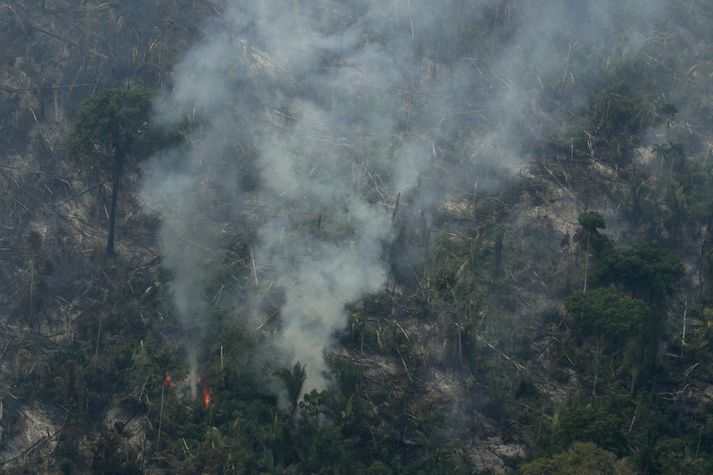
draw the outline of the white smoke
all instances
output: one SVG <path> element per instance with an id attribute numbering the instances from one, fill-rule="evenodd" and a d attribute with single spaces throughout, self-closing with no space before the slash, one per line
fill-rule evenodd
<path id="1" fill-rule="evenodd" d="M 160 212 L 163 265 L 170 273 L 174 309 L 185 328 L 192 367 L 207 332 L 207 293 L 214 255 L 229 238 L 225 223 L 249 227 L 259 277 L 281 291 L 284 300 L 274 344 L 286 356 L 307 366 L 306 390 L 325 386 L 327 369 L 324 356 L 346 324 L 345 306 L 383 288 L 388 274 L 383 252 L 391 234 L 391 218 L 397 195 L 412 195 L 412 204 L 431 214 L 448 193 L 467 193 L 478 180 L 481 191 L 499 185 L 501 178 L 522 166 L 522 146 L 547 135 L 554 127 L 537 108 L 545 86 L 569 76 L 591 84 L 601 72 L 573 69 L 572 50 L 607 48 L 610 28 L 626 6 L 640 6 L 629 27 L 621 57 L 641 47 L 643 30 L 659 2 L 501 1 L 352 0 L 348 1 L 234 1 L 206 28 L 206 38 L 175 67 L 172 87 L 156 104 L 156 117 L 167 126 L 187 126 L 191 131 L 186 145 L 151 159 L 145 169 L 144 195 L 149 209 Z"/>

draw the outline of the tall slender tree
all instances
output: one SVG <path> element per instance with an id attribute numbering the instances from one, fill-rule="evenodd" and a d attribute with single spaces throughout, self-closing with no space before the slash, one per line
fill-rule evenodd
<path id="1" fill-rule="evenodd" d="M 590 259 L 591 255 L 597 258 L 601 255 L 606 247 L 611 245 L 607 237 L 598 232 L 599 229 L 606 229 L 606 224 L 604 218 L 599 212 L 588 211 L 579 215 L 578 220 L 581 227 L 574 236 L 574 240 L 583 247 L 585 258 L 584 281 L 582 293 L 586 294 L 587 290 L 590 267 Z"/>
<path id="2" fill-rule="evenodd" d="M 274 375 L 278 377 L 284 383 L 291 408 L 291 417 L 294 423 L 296 416 L 299 399 L 302 391 L 303 385 L 306 379 L 306 367 L 297 362 L 291 370 L 287 368 L 282 368 L 274 372 Z"/>
<path id="3" fill-rule="evenodd" d="M 153 141 L 149 138 L 153 135 L 149 129 L 150 93 L 142 89 L 127 90 L 123 89 L 103 89 L 82 103 L 76 116 L 73 130 L 70 140 L 70 151 L 77 159 L 90 160 L 101 169 L 109 173 L 111 181 L 111 198 L 106 246 L 106 255 L 115 256 L 115 227 L 120 183 L 127 160 L 147 153 L 146 145 Z"/>

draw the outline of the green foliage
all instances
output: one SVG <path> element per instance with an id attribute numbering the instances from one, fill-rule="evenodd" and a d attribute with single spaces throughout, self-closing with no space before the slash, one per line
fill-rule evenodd
<path id="1" fill-rule="evenodd" d="M 111 168 L 111 202 L 109 216 L 106 254 L 110 256 L 114 255 L 114 231 L 120 182 L 127 157 L 147 155 L 152 148 L 159 144 L 158 135 L 149 126 L 148 117 L 151 105 L 149 92 L 142 90 L 104 89 L 82 103 L 76 116 L 73 131 L 69 141 L 71 153 L 79 160 L 90 161 L 91 165 L 101 168 Z"/>
<path id="2" fill-rule="evenodd" d="M 598 260 L 603 253 L 612 247 L 611 241 L 604 235 L 599 232 L 599 229 L 606 229 L 606 224 L 604 218 L 600 213 L 592 211 L 588 211 L 579 215 L 578 222 L 581 227 L 574 235 L 574 241 L 583 247 L 584 253 L 590 253 Z"/>
<path id="3" fill-rule="evenodd" d="M 617 459 L 616 455 L 603 449 L 592 443 L 575 442 L 569 451 L 551 456 L 536 459 L 519 467 L 519 471 L 524 475 L 577 475 L 581 474 L 604 475 L 626 475 L 635 473 L 633 469 L 624 461 Z"/>
<path id="4" fill-rule="evenodd" d="M 560 418 L 559 431 L 559 437 L 566 445 L 578 441 L 595 443 L 600 447 L 620 455 L 628 453 L 629 449 L 624 433 L 625 421 L 617 414 L 602 406 L 593 407 L 577 404 L 564 411 Z"/>
<path id="5" fill-rule="evenodd" d="M 90 159 L 98 157 L 109 158 L 114 158 L 115 154 L 128 155 L 142 141 L 138 139 L 145 138 L 148 130 L 148 119 L 151 106 L 151 95 L 148 91 L 140 89 L 103 89 L 82 103 L 75 118 L 73 133 L 70 138 L 70 150 L 78 159 Z"/>
<path id="6" fill-rule="evenodd" d="M 639 324 L 644 318 L 647 312 L 645 304 L 641 301 L 615 290 L 603 288 L 592 291 L 586 294 L 577 293 L 568 298 L 565 305 L 568 312 L 573 316 L 575 329 L 582 336 L 602 337 L 609 342 L 611 346 L 620 344 L 627 338 L 635 334 Z"/>
<path id="7" fill-rule="evenodd" d="M 606 224 L 604 218 L 600 213 L 592 211 L 588 211 L 579 215 L 578 222 L 582 228 L 591 234 L 596 233 L 600 229 L 606 229 Z"/>
<path id="8" fill-rule="evenodd" d="M 127 475 L 141 472 L 137 459 L 135 451 L 128 443 L 120 441 L 118 435 L 105 432 L 100 437 L 96 445 L 92 462 L 92 472 L 104 475 Z"/>
<path id="9" fill-rule="evenodd" d="M 601 285 L 613 285 L 632 294 L 646 303 L 649 307 L 648 317 L 644 320 L 642 330 L 639 336 L 639 348 L 638 367 L 641 372 L 641 381 L 651 382 L 654 374 L 663 333 L 667 297 L 671 295 L 675 285 L 684 276 L 684 268 L 678 258 L 655 243 L 645 243 L 626 249 L 611 249 L 604 254 L 594 274 L 594 280 Z"/>
<path id="10" fill-rule="evenodd" d="M 339 362 L 336 366 L 335 371 L 339 388 L 342 393 L 348 395 L 352 395 L 356 393 L 359 388 L 359 383 L 361 376 L 359 367 L 352 361 L 348 359 L 339 361 Z"/>
<path id="11" fill-rule="evenodd" d="M 675 284 L 683 277 L 684 269 L 678 258 L 655 243 L 645 243 L 628 249 L 618 250 L 612 250 L 604 255 L 602 261 L 596 270 L 594 277 L 602 285 L 615 284 L 651 304 L 660 303 L 672 293 Z"/>
<path id="12" fill-rule="evenodd" d="M 297 361 L 291 371 L 285 367 L 275 371 L 274 375 L 278 377 L 283 383 L 287 392 L 287 396 L 292 410 L 292 414 L 295 414 L 298 406 L 299 397 L 300 397 L 303 385 L 306 379 L 306 368 Z"/>
<path id="13" fill-rule="evenodd" d="M 699 456 L 700 449 L 696 450 L 696 444 L 692 444 L 683 438 L 662 438 L 656 445 L 656 467 L 658 472 L 662 474 L 672 474 L 677 473 L 695 475 L 704 475 L 713 473 L 713 460 L 704 458 Z"/>

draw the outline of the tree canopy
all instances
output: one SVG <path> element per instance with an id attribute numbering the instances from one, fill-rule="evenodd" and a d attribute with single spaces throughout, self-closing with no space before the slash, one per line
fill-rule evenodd
<path id="1" fill-rule="evenodd" d="M 585 294 L 576 293 L 568 298 L 565 305 L 568 312 L 573 316 L 575 329 L 584 336 L 593 334 L 604 338 L 612 343 L 616 343 L 634 334 L 639 323 L 645 316 L 647 312 L 646 305 L 641 301 L 613 289 L 601 288 Z"/>
<path id="2" fill-rule="evenodd" d="M 606 224 L 604 218 L 600 213 L 592 211 L 588 211 L 579 215 L 578 219 L 578 223 L 587 231 L 591 233 L 597 232 L 598 229 L 606 229 Z"/>
<path id="3" fill-rule="evenodd" d="M 612 453 L 602 449 L 589 442 L 576 442 L 569 451 L 557 454 L 550 457 L 544 457 L 536 459 L 519 467 L 521 472 L 526 475 L 545 475 L 549 474 L 572 475 L 584 473 L 591 474 L 618 474 L 622 475 L 636 473 L 629 465 L 619 459 Z"/>
<path id="4" fill-rule="evenodd" d="M 151 108 L 150 93 L 142 89 L 129 90 L 121 89 L 103 89 L 93 96 L 84 101 L 80 107 L 75 120 L 75 125 L 70 141 L 71 152 L 81 160 L 102 159 L 98 168 L 106 168 L 111 164 L 111 200 L 106 248 L 106 254 L 110 256 L 115 254 L 114 245 L 114 236 L 120 180 L 122 176 L 126 158 L 136 153 L 138 155 L 149 154 L 149 147 L 159 142 L 155 140 L 154 133 L 149 126 L 149 113 Z"/>
<path id="5" fill-rule="evenodd" d="M 683 277 L 684 269 L 679 259 L 656 243 L 646 243 L 622 250 L 611 250 L 603 255 L 602 261 L 595 272 L 595 280 L 603 285 L 615 284 L 650 303 L 660 302 L 673 291 L 674 285 Z"/>
<path id="6" fill-rule="evenodd" d="M 151 105 L 151 93 L 144 89 L 119 89 L 110 88 L 101 90 L 82 103 L 75 118 L 73 133 L 70 139 L 71 152 L 78 158 L 82 159 L 102 157 L 107 158 L 115 158 L 115 154 L 126 156 L 137 150 L 148 134 L 149 116 Z"/>

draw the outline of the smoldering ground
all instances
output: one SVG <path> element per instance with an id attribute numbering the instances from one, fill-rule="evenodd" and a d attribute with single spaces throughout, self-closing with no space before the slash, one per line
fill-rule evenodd
<path id="1" fill-rule="evenodd" d="M 171 306 L 186 331 L 192 367 L 207 332 L 208 294 L 212 273 L 210 252 L 231 240 L 226 230 L 237 225 L 249 228 L 257 281 L 281 292 L 283 305 L 269 351 L 307 366 L 306 391 L 326 385 L 329 378 L 324 356 L 346 325 L 345 305 L 384 288 L 389 273 L 385 250 L 392 237 L 392 215 L 398 196 L 405 204 L 400 225 L 413 226 L 421 219 L 431 219 L 446 198 L 472 192 L 476 182 L 481 193 L 493 191 L 525 165 L 528 144 L 548 137 L 568 113 L 542 109 L 555 88 L 572 104 L 586 103 L 588 90 L 607 73 L 608 64 L 588 64 L 587 54 L 607 47 L 621 61 L 637 53 L 661 8 L 660 1 L 499 1 L 354 0 L 347 2 L 282 0 L 249 2 L 228 0 L 216 19 L 204 27 L 205 37 L 174 68 L 172 83 L 155 104 L 155 116 L 163 125 L 188 129 L 185 144 L 152 158 L 145 166 L 144 195 L 148 210 L 160 213 L 162 265 L 171 273 Z M 253 302 L 237 302 L 243 310 L 260 308 Z M 255 300 L 265 295 L 258 284 L 252 292 Z"/>

